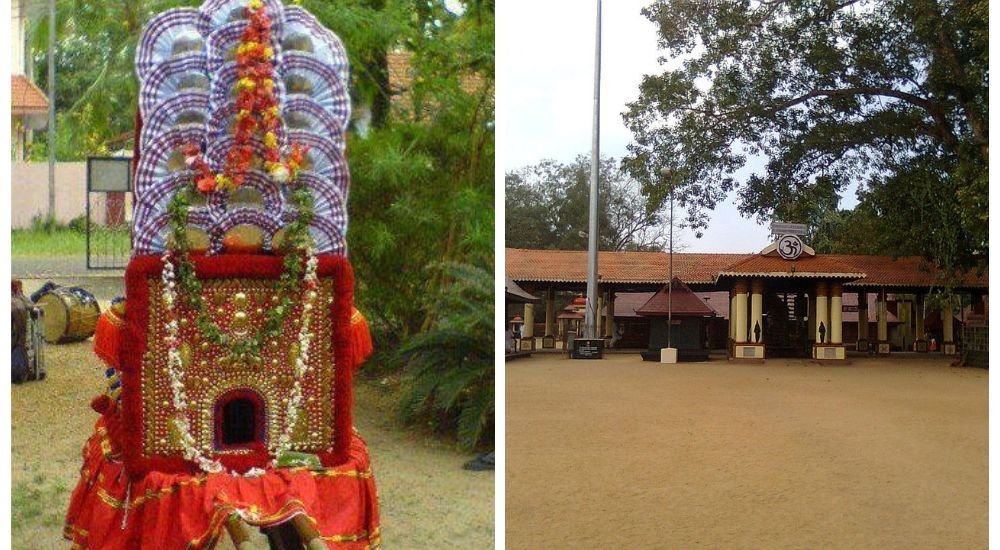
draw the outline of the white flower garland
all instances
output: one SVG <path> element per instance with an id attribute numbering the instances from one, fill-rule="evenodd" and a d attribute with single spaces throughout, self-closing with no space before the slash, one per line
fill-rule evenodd
<path id="1" fill-rule="evenodd" d="M 167 372 L 172 392 L 172 402 L 174 409 L 173 423 L 179 434 L 184 457 L 194 462 L 206 473 L 217 473 L 225 471 L 219 460 L 209 459 L 197 448 L 195 439 L 192 435 L 188 418 L 188 405 L 183 380 L 184 374 L 180 348 L 179 323 L 176 313 L 176 303 L 177 299 L 175 270 L 168 251 L 162 255 L 163 268 L 161 278 L 163 288 L 162 299 L 168 316 L 165 322 L 166 342 L 168 349 Z M 299 352 L 296 358 L 293 388 L 287 403 L 284 429 L 277 439 L 277 444 L 271 447 L 272 455 L 275 460 L 290 449 L 293 429 L 298 419 L 302 398 L 302 382 L 309 370 L 309 349 L 313 334 L 309 330 L 314 303 L 317 297 L 318 280 L 316 274 L 318 262 L 314 249 L 310 246 L 306 251 L 306 270 L 303 278 L 304 288 L 302 320 L 298 336 Z"/>

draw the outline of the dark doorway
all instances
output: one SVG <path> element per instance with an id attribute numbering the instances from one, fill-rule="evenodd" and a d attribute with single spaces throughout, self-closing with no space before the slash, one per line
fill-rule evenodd
<path id="1" fill-rule="evenodd" d="M 256 393 L 244 390 L 237 390 L 223 395 L 216 403 L 216 443 L 219 448 L 243 447 L 263 440 L 263 405 L 261 399 Z"/>

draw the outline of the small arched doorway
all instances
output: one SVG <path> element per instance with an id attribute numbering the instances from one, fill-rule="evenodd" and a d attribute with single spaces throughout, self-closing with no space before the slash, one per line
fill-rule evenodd
<path id="1" fill-rule="evenodd" d="M 214 407 L 215 427 L 214 441 L 216 449 L 222 450 L 244 448 L 254 448 L 265 444 L 266 430 L 263 398 L 255 391 L 244 387 L 226 392 L 217 399 Z"/>

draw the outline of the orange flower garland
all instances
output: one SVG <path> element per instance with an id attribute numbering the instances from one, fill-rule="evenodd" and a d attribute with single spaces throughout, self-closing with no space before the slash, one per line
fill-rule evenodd
<path id="1" fill-rule="evenodd" d="M 214 173 L 204 159 L 198 144 L 190 144 L 184 152 L 187 165 L 195 172 L 194 181 L 199 192 L 208 193 L 218 190 L 234 190 L 243 184 L 247 173 L 257 161 L 251 141 L 255 136 L 260 136 L 266 150 L 259 161 L 274 181 L 282 184 L 294 181 L 308 151 L 307 147 L 294 142 L 283 160 L 276 132 L 283 125 L 275 89 L 273 60 L 275 53 L 271 47 L 271 20 L 260 0 L 250 0 L 248 6 L 249 22 L 241 37 L 236 53 L 237 75 L 236 121 L 232 131 L 235 143 L 227 153 L 222 173 Z"/>

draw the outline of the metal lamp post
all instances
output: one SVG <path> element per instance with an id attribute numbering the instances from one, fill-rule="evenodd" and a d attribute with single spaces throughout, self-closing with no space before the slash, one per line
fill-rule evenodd
<path id="1" fill-rule="evenodd" d="M 669 225 L 669 242 L 668 265 L 668 332 L 667 347 L 672 349 L 672 312 L 673 252 L 673 223 L 674 201 L 674 188 L 672 180 L 673 172 L 670 168 L 665 167 L 660 169 L 660 174 L 666 179 L 669 186 L 670 198 Z"/>

